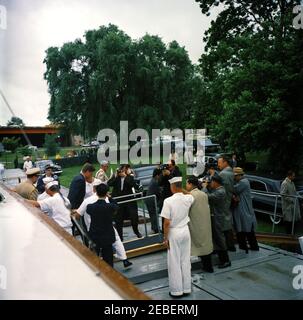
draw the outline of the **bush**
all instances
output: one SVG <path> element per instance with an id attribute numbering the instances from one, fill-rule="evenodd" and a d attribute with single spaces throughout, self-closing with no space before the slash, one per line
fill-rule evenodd
<path id="1" fill-rule="evenodd" d="M 57 142 L 56 141 L 56 136 L 54 135 L 46 135 L 45 138 L 45 142 L 43 146 L 45 149 L 45 153 L 46 151 L 47 156 L 55 156 L 59 150 L 59 146 Z"/>
<path id="2" fill-rule="evenodd" d="M 32 156 L 33 153 L 32 149 L 29 149 L 28 146 L 23 146 L 25 147 L 21 147 L 17 150 L 24 156 Z"/>
<path id="3" fill-rule="evenodd" d="M 18 147 L 20 142 L 20 138 L 11 137 L 13 138 L 4 137 L 6 138 L 3 138 L 2 143 L 4 147 L 4 149 L 8 151 L 15 152 Z"/>

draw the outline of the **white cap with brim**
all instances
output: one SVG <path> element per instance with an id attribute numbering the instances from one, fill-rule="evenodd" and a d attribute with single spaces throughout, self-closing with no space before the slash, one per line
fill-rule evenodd
<path id="1" fill-rule="evenodd" d="M 59 185 L 58 181 L 52 181 L 48 183 L 47 183 L 45 187 L 47 188 L 45 189 L 49 189 L 53 186 L 58 186 Z"/>
<path id="2" fill-rule="evenodd" d="M 48 184 L 50 182 L 54 181 L 54 178 L 50 177 L 46 177 L 42 179 L 42 180 L 44 184 Z"/>
<path id="3" fill-rule="evenodd" d="M 40 169 L 38 168 L 30 168 L 32 169 L 28 169 L 26 172 L 26 175 L 35 175 L 40 173 Z"/>
<path id="4" fill-rule="evenodd" d="M 172 184 L 180 182 L 182 182 L 182 177 L 174 177 L 168 181 L 170 182 L 168 183 Z"/>
<path id="5" fill-rule="evenodd" d="M 93 183 L 92 184 L 93 186 L 97 186 L 103 183 L 102 182 L 100 179 L 94 179 Z"/>

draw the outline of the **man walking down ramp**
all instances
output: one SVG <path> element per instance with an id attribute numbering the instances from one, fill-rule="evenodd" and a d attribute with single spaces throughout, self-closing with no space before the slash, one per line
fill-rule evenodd
<path id="1" fill-rule="evenodd" d="M 168 250 L 167 256 L 168 258 L 168 272 L 170 292 L 170 296 L 175 297 L 180 297 L 191 293 L 191 268 L 190 255 L 191 245 L 190 234 L 188 226 L 189 218 L 189 210 L 194 200 L 193 196 L 188 194 L 186 196 L 182 191 L 182 177 L 175 177 L 169 180 L 171 189 L 173 195 L 165 200 L 162 209 L 161 215 L 164 219 L 164 242 Z"/>

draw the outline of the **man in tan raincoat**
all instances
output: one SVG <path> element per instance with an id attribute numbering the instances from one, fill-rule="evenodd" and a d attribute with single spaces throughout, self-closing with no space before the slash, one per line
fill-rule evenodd
<path id="1" fill-rule="evenodd" d="M 186 189 L 193 196 L 195 201 L 191 207 L 189 214 L 190 221 L 189 224 L 189 228 L 191 236 L 191 256 L 200 256 L 202 263 L 202 269 L 207 272 L 213 272 L 211 257 L 213 250 L 212 234 L 210 210 L 208 202 L 208 196 L 203 192 L 198 189 L 198 179 L 195 177 L 190 177 L 187 181 L 186 185 Z"/>
<path id="2" fill-rule="evenodd" d="M 293 215 L 295 215 L 294 218 L 295 223 L 301 219 L 299 201 L 294 197 L 287 197 L 290 196 L 296 196 L 298 195 L 294 182 L 293 182 L 295 178 L 295 174 L 294 172 L 290 170 L 287 175 L 287 176 L 281 185 L 281 190 L 280 192 L 282 196 L 282 207 L 283 217 L 286 227 L 286 232 L 290 234 L 292 231 L 292 227 Z"/>

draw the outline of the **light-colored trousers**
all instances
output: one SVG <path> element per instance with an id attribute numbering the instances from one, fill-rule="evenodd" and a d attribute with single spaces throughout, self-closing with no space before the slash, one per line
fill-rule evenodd
<path id="1" fill-rule="evenodd" d="M 113 244 L 113 248 L 115 249 L 116 253 L 114 256 L 119 259 L 122 260 L 126 260 L 127 258 L 124 246 L 122 242 L 116 229 L 113 226 L 115 233 L 115 240 L 116 240 Z"/>
<path id="2" fill-rule="evenodd" d="M 170 228 L 168 237 L 169 243 L 170 248 L 167 253 L 168 261 L 168 267 L 169 285 L 171 294 L 176 295 L 181 295 L 184 293 L 191 293 L 191 263 L 190 259 L 191 239 L 189 230 L 187 226 L 180 228 Z"/>

